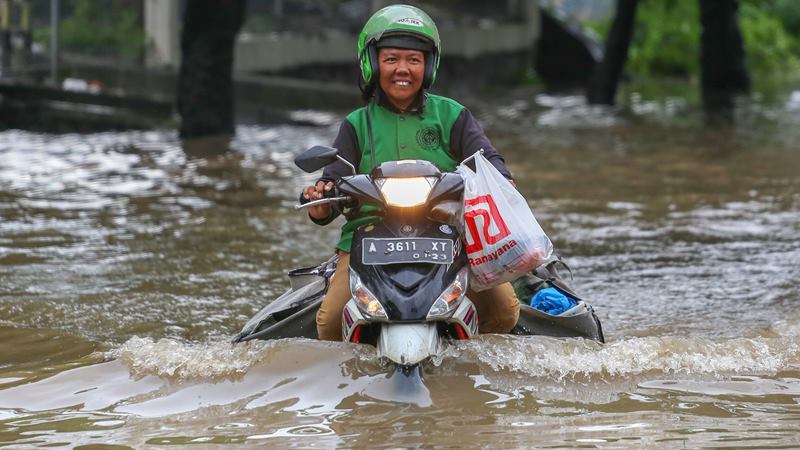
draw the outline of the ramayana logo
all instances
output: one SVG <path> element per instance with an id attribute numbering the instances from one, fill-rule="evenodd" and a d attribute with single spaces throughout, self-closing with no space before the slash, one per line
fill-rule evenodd
<path id="1" fill-rule="evenodd" d="M 408 25 L 418 27 L 422 27 L 423 25 L 422 21 L 418 19 L 409 17 L 405 17 L 407 18 L 402 18 L 397 20 L 395 23 L 406 25 Z"/>
<path id="2" fill-rule="evenodd" d="M 509 236 L 510 232 L 497 207 L 491 195 L 482 195 L 474 198 L 465 200 L 465 206 L 466 210 L 464 216 L 465 224 L 467 231 L 466 235 L 467 245 L 466 250 L 468 254 L 483 251 L 485 245 L 492 245 Z M 478 225 L 478 221 L 482 223 L 482 228 L 479 232 Z"/>

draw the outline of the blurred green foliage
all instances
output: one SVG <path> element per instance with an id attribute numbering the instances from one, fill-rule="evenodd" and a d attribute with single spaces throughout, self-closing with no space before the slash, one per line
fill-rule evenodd
<path id="1" fill-rule="evenodd" d="M 629 52 L 629 57 L 626 67 L 628 72 L 634 75 L 659 75 L 689 77 L 699 76 L 700 33 L 699 10 L 698 0 L 643 0 L 638 7 L 633 40 Z M 739 23 L 745 44 L 747 66 L 756 77 L 785 77 L 800 73 L 800 0 L 743 0 L 740 5 Z M 610 22 L 586 23 L 588 27 L 602 36 L 606 36 L 611 24 Z"/>
<path id="2" fill-rule="evenodd" d="M 798 73 L 800 69 L 800 37 L 797 33 L 800 28 L 800 3 L 796 0 L 747 0 L 742 3 L 740 23 L 745 44 L 746 58 L 748 64 L 754 72 L 761 75 L 784 76 L 791 76 Z"/>
<path id="3" fill-rule="evenodd" d="M 63 0 L 59 34 L 59 44 L 63 50 L 98 56 L 113 56 L 135 60 L 142 59 L 145 44 L 145 34 L 143 25 L 141 1 L 121 0 L 102 1 L 90 0 Z M 49 46 L 51 31 L 49 27 L 34 30 L 34 40 Z"/>

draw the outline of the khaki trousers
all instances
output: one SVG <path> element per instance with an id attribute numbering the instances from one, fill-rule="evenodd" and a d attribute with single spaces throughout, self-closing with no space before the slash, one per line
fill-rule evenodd
<path id="1" fill-rule="evenodd" d="M 505 283 L 490 289 L 478 293 L 468 289 L 467 296 L 475 305 L 477 309 L 479 322 L 479 329 L 481 333 L 508 333 L 516 324 L 519 317 L 520 304 L 510 283 Z M 341 341 L 341 317 L 344 307 L 351 297 L 349 286 L 349 253 L 339 252 L 340 257 L 334 274 L 331 279 L 329 288 L 321 304 L 316 316 L 317 329 L 320 340 Z"/>

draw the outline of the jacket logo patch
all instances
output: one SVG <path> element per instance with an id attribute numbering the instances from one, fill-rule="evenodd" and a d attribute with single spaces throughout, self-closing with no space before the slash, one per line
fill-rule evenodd
<path id="1" fill-rule="evenodd" d="M 422 149 L 429 150 L 434 150 L 439 146 L 440 142 L 440 138 L 439 131 L 434 127 L 426 127 L 418 131 L 416 135 L 416 139 L 418 144 Z"/>

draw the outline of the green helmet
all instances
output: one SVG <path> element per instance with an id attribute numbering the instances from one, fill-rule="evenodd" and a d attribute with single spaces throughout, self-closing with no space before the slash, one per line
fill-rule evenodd
<path id="1" fill-rule="evenodd" d="M 435 23 L 426 13 L 418 8 L 407 5 L 393 5 L 381 9 L 371 16 L 360 33 L 358 43 L 358 54 L 363 81 L 368 85 L 372 84 L 379 78 L 378 69 L 377 48 L 384 47 L 405 48 L 425 51 L 425 72 L 422 87 L 426 89 L 430 87 L 435 79 L 440 57 L 440 39 Z"/>

